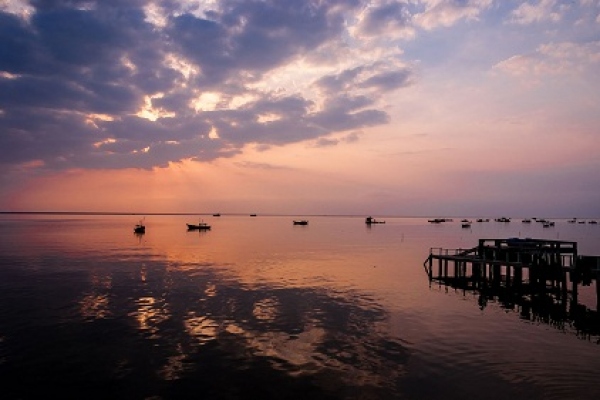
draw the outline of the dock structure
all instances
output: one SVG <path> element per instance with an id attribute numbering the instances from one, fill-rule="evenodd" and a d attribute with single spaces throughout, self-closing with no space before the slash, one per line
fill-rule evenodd
<path id="1" fill-rule="evenodd" d="M 440 286 L 451 287 L 464 293 L 471 292 L 478 294 L 479 307 L 483 309 L 490 300 L 500 303 L 504 307 L 510 309 L 518 309 L 521 318 L 542 321 L 563 330 L 566 325 L 577 330 L 577 335 L 589 339 L 594 338 L 600 345 L 600 256 L 579 256 L 576 242 L 532 239 L 511 239 L 480 239 L 478 246 L 468 249 L 454 249 L 432 248 L 424 264 L 430 283 L 438 282 Z M 578 286 L 589 286 L 595 282 L 596 289 L 596 310 L 578 301 Z"/>
<path id="2" fill-rule="evenodd" d="M 600 257 L 578 255 L 577 242 L 540 239 L 507 238 L 509 239 L 480 239 L 477 246 L 469 249 L 454 249 L 432 248 L 424 265 L 430 281 L 460 286 L 466 289 L 475 289 L 483 287 L 503 287 L 513 289 L 518 293 L 552 293 L 558 297 L 565 298 L 569 297 L 577 303 L 578 285 L 590 286 L 595 280 L 597 299 L 597 310 L 600 310 Z"/>

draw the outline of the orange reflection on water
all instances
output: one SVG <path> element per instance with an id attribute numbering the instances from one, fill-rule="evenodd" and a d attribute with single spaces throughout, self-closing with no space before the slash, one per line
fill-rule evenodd
<path id="1" fill-rule="evenodd" d="M 276 368 L 283 370 L 287 370 L 290 368 L 286 364 L 298 366 L 306 366 L 308 370 L 315 370 L 322 366 L 315 357 L 317 353 L 316 349 L 322 342 L 326 336 L 326 332 L 323 328 L 312 326 L 305 326 L 301 332 L 293 335 L 283 332 L 272 331 L 254 332 L 245 332 L 244 335 L 249 346 L 254 349 L 256 355 L 261 356 L 269 357 Z"/>
<path id="2" fill-rule="evenodd" d="M 155 253 L 163 255 L 168 261 L 169 268 L 179 271 L 186 271 L 191 274 L 216 273 L 221 280 L 228 280 L 251 287 L 337 288 L 344 292 L 348 287 L 395 296 L 402 292 L 397 286 L 407 282 L 406 269 L 410 270 L 410 281 L 416 276 L 422 280 L 425 276 L 419 267 L 427 255 L 427 250 L 404 243 L 403 228 L 390 221 L 385 225 L 368 230 L 362 218 L 312 218 L 307 226 L 293 226 L 293 217 L 262 217 L 226 216 L 204 219 L 213 227 L 209 232 L 188 232 L 184 223 L 192 221 L 192 217 L 180 216 L 161 217 L 157 216 L 147 220 L 156 226 L 145 234 L 146 245 Z M 414 264 L 406 263 L 414 258 Z"/>
<path id="3" fill-rule="evenodd" d="M 185 329 L 190 336 L 197 340 L 198 344 L 203 345 L 212 340 L 216 339 L 218 332 L 219 326 L 218 322 L 205 316 L 199 316 L 194 312 L 190 312 L 184 322 Z"/>
<path id="4" fill-rule="evenodd" d="M 253 312 L 254 317 L 259 320 L 268 321 L 274 321 L 279 314 L 278 307 L 278 303 L 277 299 L 273 298 L 267 298 L 258 301 L 254 303 Z"/>
<path id="5" fill-rule="evenodd" d="M 170 314 L 163 299 L 157 299 L 153 297 L 141 297 L 136 300 L 139 309 L 129 315 L 134 317 L 140 330 L 148 333 L 150 338 L 156 338 L 161 335 L 158 335 L 160 323 L 164 322 L 170 318 Z"/>
<path id="6" fill-rule="evenodd" d="M 158 375 L 164 380 L 170 381 L 180 379 L 186 371 L 184 362 L 187 358 L 187 355 L 184 353 L 182 344 L 178 344 L 176 347 L 176 354 L 168 357 L 166 362 L 158 372 Z"/>
<path id="7" fill-rule="evenodd" d="M 112 276 L 105 272 L 97 271 L 93 271 L 90 275 L 90 283 L 92 287 L 91 292 L 86 293 L 80 301 L 79 301 L 80 313 L 85 319 L 102 319 L 110 317 L 112 313 L 110 309 L 109 295 L 104 292 L 110 291 L 112 287 Z"/>
<path id="8" fill-rule="evenodd" d="M 85 318 L 92 319 L 101 319 L 109 317 L 112 314 L 109 308 L 109 300 L 108 295 L 90 294 L 84 296 L 79 303 L 81 315 Z"/>
<path id="9" fill-rule="evenodd" d="M 217 287 L 215 284 L 209 283 L 204 291 L 204 294 L 208 297 L 213 297 L 217 295 L 218 293 Z"/>

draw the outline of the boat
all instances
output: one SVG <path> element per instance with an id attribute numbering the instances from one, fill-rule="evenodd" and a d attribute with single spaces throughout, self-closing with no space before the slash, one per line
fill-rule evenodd
<path id="1" fill-rule="evenodd" d="M 384 224 L 385 222 L 386 221 L 381 221 L 377 220 L 374 218 L 370 216 L 365 219 L 365 223 L 368 225 L 373 224 Z"/>
<path id="2" fill-rule="evenodd" d="M 186 224 L 189 231 L 190 230 L 210 230 L 211 228 L 211 226 L 204 222 L 200 222 L 197 224 Z"/>
<path id="3" fill-rule="evenodd" d="M 255 217 L 258 215 L 256 214 L 250 214 L 250 217 Z"/>
<path id="4" fill-rule="evenodd" d="M 134 229 L 134 233 L 141 234 L 145 233 L 145 225 L 144 225 L 142 220 L 141 219 L 139 223 L 135 225 Z"/>
<path id="5" fill-rule="evenodd" d="M 531 223 L 531 220 L 529 219 L 524 219 L 523 218 L 522 223 Z"/>
<path id="6" fill-rule="evenodd" d="M 470 228 L 471 226 L 471 221 L 465 220 L 463 220 L 461 224 L 462 228 Z"/>
<path id="7" fill-rule="evenodd" d="M 213 216 L 215 217 L 219 217 L 222 215 L 219 213 L 214 213 Z"/>
<path id="8" fill-rule="evenodd" d="M 308 225 L 308 220 L 294 220 L 293 223 L 295 225 Z"/>

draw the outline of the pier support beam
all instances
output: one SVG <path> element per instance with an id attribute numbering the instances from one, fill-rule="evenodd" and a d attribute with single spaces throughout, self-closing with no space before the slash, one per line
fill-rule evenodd
<path id="1" fill-rule="evenodd" d="M 596 283 L 595 281 L 596 289 L 597 301 L 596 308 L 597 312 L 600 312 L 600 269 L 597 269 L 596 272 Z"/>

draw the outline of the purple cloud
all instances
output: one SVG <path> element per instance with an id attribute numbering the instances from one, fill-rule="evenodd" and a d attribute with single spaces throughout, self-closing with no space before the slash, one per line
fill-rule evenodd
<path id="1" fill-rule="evenodd" d="M 347 32 L 346 15 L 359 12 L 364 5 L 362 1 L 333 0 L 316 2 L 260 1 L 225 0 L 216 4 L 214 9 L 202 9 L 198 6 L 183 9 L 179 1 L 122 1 L 55 0 L 29 2 L 33 12 L 26 18 L 0 10 L 0 162 L 6 166 L 35 162 L 48 168 L 151 168 L 186 159 L 207 160 L 235 155 L 249 142 L 258 146 L 278 145 L 325 137 L 332 133 L 388 123 L 389 117 L 377 104 L 382 93 L 406 86 L 412 74 L 409 69 L 393 70 L 384 66 L 358 65 L 336 75 L 319 76 L 304 81 L 300 89 L 271 87 L 262 79 L 278 70 L 340 40 Z M 319 88 L 319 108 L 315 107 L 317 99 L 302 89 Z M 201 103 L 206 94 L 218 99 L 211 107 Z M 379 11 L 370 16 L 369 23 L 386 14 Z M 160 12 L 158 16 L 147 11 L 151 3 Z M 331 65 L 335 66 L 339 55 L 331 54 Z M 369 94 L 364 89 L 376 89 Z"/>

